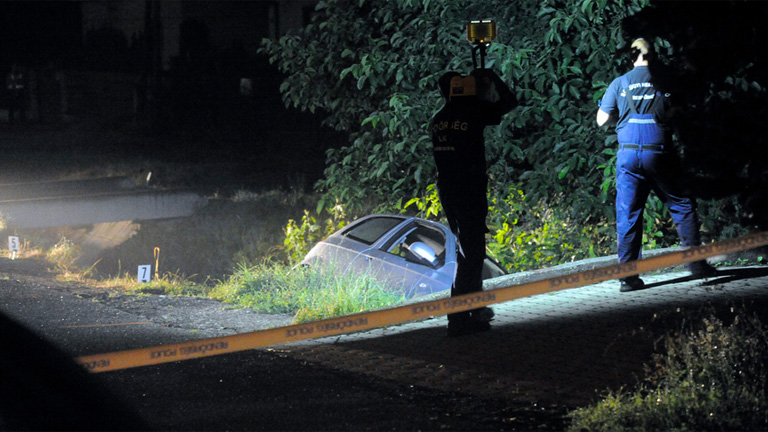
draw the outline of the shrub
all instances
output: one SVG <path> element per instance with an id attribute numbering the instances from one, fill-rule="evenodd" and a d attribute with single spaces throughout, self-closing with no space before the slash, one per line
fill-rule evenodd
<path id="1" fill-rule="evenodd" d="M 677 144 L 684 161 L 680 174 L 698 198 L 724 199 L 700 211 L 705 240 L 726 238 L 742 222 L 765 221 L 764 179 L 768 170 L 763 160 L 751 156 L 760 139 L 768 80 L 760 56 L 746 47 L 757 46 L 766 38 L 761 20 L 767 9 L 763 2 L 707 2 L 707 9 L 691 8 L 685 2 L 581 0 L 522 0 L 518 1 L 420 0 L 319 0 L 311 24 L 274 39 L 265 39 L 261 49 L 286 77 L 280 88 L 286 105 L 322 115 L 325 124 L 348 135 L 348 142 L 328 149 L 324 176 L 316 187 L 329 200 L 339 199 L 353 209 L 372 203 L 394 206 L 422 196 L 436 177 L 427 125 L 442 103 L 435 84 L 445 70 L 470 71 L 472 56 L 463 31 L 467 17 L 494 17 L 500 34 L 488 51 L 487 66 L 500 74 L 520 102 L 497 126 L 486 130 L 486 151 L 492 196 L 502 200 L 510 185 L 525 184 L 528 200 L 559 210 L 548 224 L 548 237 L 520 240 L 548 245 L 541 254 L 552 254 L 549 235 L 575 220 L 580 226 L 614 224 L 616 134 L 612 127 L 597 127 L 594 120 L 598 102 L 613 79 L 629 70 L 624 54 L 628 40 L 641 34 L 652 40 L 659 59 L 682 84 L 678 93 L 685 98 L 685 110 L 676 118 Z M 672 246 L 678 238 L 665 206 L 652 194 L 644 211 L 644 242 L 651 247 Z M 714 45 L 729 55 L 729 62 L 708 55 Z M 593 235 L 568 228 L 578 238 Z M 696 33 L 701 40 L 691 45 L 690 35 Z"/>
<path id="2" fill-rule="evenodd" d="M 312 246 L 323 238 L 332 234 L 346 225 L 346 217 L 343 206 L 339 203 L 327 210 L 323 210 L 320 204 L 318 207 L 318 214 L 327 215 L 323 223 L 318 222 L 317 218 L 311 215 L 309 211 L 305 210 L 301 220 L 301 224 L 297 224 L 295 220 L 290 219 L 284 229 L 285 237 L 283 244 L 289 259 L 291 263 L 298 263 L 308 253 Z"/>
<path id="3" fill-rule="evenodd" d="M 595 125 L 596 102 L 612 78 L 626 68 L 615 52 L 622 43 L 621 22 L 647 5 L 643 0 L 616 2 L 586 0 L 505 2 L 378 0 L 354 2 L 327 0 L 319 2 L 311 24 L 276 39 L 265 39 L 261 50 L 286 75 L 280 89 L 286 105 L 323 114 L 326 124 L 349 135 L 349 142 L 328 151 L 324 178 L 316 186 L 330 200 L 339 199 L 355 210 L 370 202 L 395 204 L 423 195 L 436 176 L 426 124 L 443 103 L 437 91 L 437 79 L 447 70 L 470 71 L 473 58 L 463 30 L 467 16 L 495 17 L 501 35 L 489 49 L 487 66 L 498 72 L 515 93 L 520 105 L 486 133 L 489 177 L 503 195 L 508 184 L 527 183 L 533 202 L 567 196 L 560 204 L 575 217 L 587 215 L 611 219 L 613 213 L 604 209 L 607 193 L 600 194 L 601 185 L 611 172 L 604 172 L 616 143 L 614 134 Z"/>
<path id="4" fill-rule="evenodd" d="M 545 201 L 529 202 L 521 184 L 509 188 L 506 195 L 497 194 L 489 199 L 489 220 L 490 240 L 488 244 L 489 252 L 510 271 L 516 272 L 530 270 L 610 253 L 613 246 L 613 227 L 603 221 L 574 221 L 571 217 L 564 215 L 560 208 Z"/>
<path id="5" fill-rule="evenodd" d="M 768 378 L 768 339 L 766 329 L 756 317 L 736 317 L 730 326 L 711 316 L 702 320 L 696 320 L 687 330 L 666 336 L 666 355 L 658 356 L 646 382 L 642 383 L 637 391 L 609 393 L 607 397 L 592 407 L 578 409 L 571 413 L 573 420 L 570 430 L 606 430 L 611 431 L 634 430 L 768 430 L 768 397 L 766 385 Z"/>

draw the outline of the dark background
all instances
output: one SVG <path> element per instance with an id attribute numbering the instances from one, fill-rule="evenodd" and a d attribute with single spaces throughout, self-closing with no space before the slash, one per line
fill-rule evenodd
<path id="1" fill-rule="evenodd" d="M 65 1 L 6 1 L 0 3 L 0 66 L 3 71 L 8 71 L 14 60 L 29 65 L 39 65 L 49 61 L 65 64 L 74 64 L 72 56 L 82 47 L 82 20 L 79 2 Z"/>
<path id="2" fill-rule="evenodd" d="M 283 34 L 287 28 L 270 29 L 267 16 L 279 2 L 180 2 L 180 28 L 157 30 L 163 25 L 159 8 L 169 7 L 165 2 L 135 2 L 142 30 L 129 35 L 106 22 L 84 29 L 84 9 L 100 2 L 60 1 L 0 1 L 0 72 L 7 73 L 15 62 L 27 69 L 30 83 L 26 100 L 28 121 L 33 124 L 60 125 L 87 119 L 107 128 L 138 131 L 146 135 L 136 150 L 178 162 L 271 160 L 279 154 L 281 163 L 287 157 L 300 161 L 307 189 L 323 174 L 325 149 L 345 144 L 346 137 L 320 125 L 322 117 L 285 108 L 278 90 L 283 75 L 252 47 L 272 32 Z M 667 66 L 676 83 L 676 93 L 684 95 L 684 115 L 677 125 L 684 153 L 685 170 L 693 174 L 688 186 L 698 198 L 719 198 L 737 195 L 744 225 L 768 227 L 768 159 L 764 123 L 767 116 L 768 69 L 764 52 L 768 36 L 764 23 L 768 15 L 768 2 L 722 1 L 657 1 L 624 22 L 625 37 L 666 38 L 679 51 Z M 240 79 L 250 78 L 254 88 L 248 96 L 241 93 Z M 305 24 L 310 20 L 312 6 L 302 5 L 300 13 Z M 171 52 L 167 38 L 177 38 L 178 52 Z M 728 81 L 735 77 L 745 78 L 745 89 Z M 4 86 L 0 98 L 6 105 L 9 98 Z M 171 57 L 169 64 L 161 65 L 162 53 Z M 227 30 L 234 36 L 223 38 Z"/>
<path id="3" fill-rule="evenodd" d="M 278 89 L 284 76 L 257 51 L 261 39 L 286 30 L 276 27 L 278 2 L 225 2 L 191 1 L 176 3 L 132 0 L 127 2 L 36 1 L 0 2 L 0 72 L 4 79 L 14 64 L 24 71 L 26 86 L 23 98 L 24 122 L 12 125 L 3 117 L 0 128 L 17 132 L 41 127 L 70 128 L 75 125 L 118 131 L 134 138 L 120 141 L 120 149 L 109 148 L 109 143 L 93 144 L 105 152 L 125 151 L 174 163 L 235 163 L 239 166 L 252 165 L 250 171 L 268 168 L 290 165 L 287 169 L 295 172 L 269 187 L 284 186 L 296 176 L 307 191 L 322 176 L 326 149 L 344 141 L 344 137 L 321 125 L 321 117 L 285 108 Z M 125 16 L 109 16 L 94 25 L 93 8 L 115 14 L 130 9 L 134 32 L 127 31 L 110 20 L 126 20 Z M 308 23 L 312 7 L 298 4 L 293 12 Z M 12 96 L 3 84 L 0 94 L 0 110 L 8 108 Z M 240 81 L 245 78 L 252 83 L 252 91 L 243 93 Z M 179 14 L 177 26 L 168 25 L 167 15 Z M 255 181 L 262 181 L 266 174 L 252 176 Z M 90 21 L 83 16 L 89 12 Z"/>

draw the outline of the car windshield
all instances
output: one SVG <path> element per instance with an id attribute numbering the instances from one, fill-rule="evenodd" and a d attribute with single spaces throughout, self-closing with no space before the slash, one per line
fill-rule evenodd
<path id="1" fill-rule="evenodd" d="M 371 218 L 351 227 L 346 231 L 342 233 L 342 235 L 364 243 L 370 245 L 377 241 L 380 237 L 397 225 L 403 222 L 404 218 L 390 217 L 374 217 L 376 218 Z"/>

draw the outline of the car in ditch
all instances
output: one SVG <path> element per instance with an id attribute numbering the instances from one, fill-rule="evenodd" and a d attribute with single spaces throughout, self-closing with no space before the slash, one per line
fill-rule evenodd
<path id="1" fill-rule="evenodd" d="M 403 292 L 407 298 L 419 297 L 451 289 L 456 269 L 457 240 L 453 233 L 445 225 L 419 218 L 401 215 L 376 214 L 360 218 L 315 245 L 299 264 L 304 267 L 323 265 L 335 265 L 340 271 L 358 274 L 369 274 L 385 283 L 391 289 Z M 491 258 L 486 256 L 483 271 L 483 280 L 508 274 L 504 268 Z"/>

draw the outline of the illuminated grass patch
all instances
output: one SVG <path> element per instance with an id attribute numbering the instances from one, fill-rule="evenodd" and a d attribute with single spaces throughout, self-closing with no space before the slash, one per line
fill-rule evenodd
<path id="1" fill-rule="evenodd" d="M 404 294 L 390 290 L 382 283 L 369 275 L 358 275 L 344 274 L 333 265 L 291 269 L 284 266 L 269 263 L 253 266 L 240 265 L 239 269 L 228 280 L 217 285 L 208 295 L 212 298 L 250 308 L 259 313 L 286 313 L 295 315 L 294 321 L 298 323 L 339 316 L 392 306 L 406 299 Z"/>

